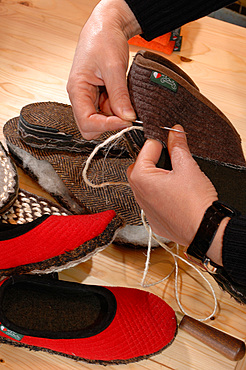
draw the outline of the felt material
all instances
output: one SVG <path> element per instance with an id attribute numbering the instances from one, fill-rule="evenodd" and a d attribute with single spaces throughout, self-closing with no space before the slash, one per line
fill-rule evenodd
<path id="1" fill-rule="evenodd" d="M 86 260 L 99 251 L 103 249 L 112 242 L 119 227 L 122 227 L 122 220 L 116 216 L 114 211 L 110 210 L 96 214 L 71 216 L 64 216 L 44 215 L 31 222 L 22 225 L 0 224 L 0 249 L 1 253 L 0 264 L 0 276 L 8 276 L 14 274 L 22 274 L 26 272 L 41 272 L 58 271 Z"/>
<path id="2" fill-rule="evenodd" d="M 166 142 L 168 133 L 160 127 L 164 126 L 171 127 L 178 123 L 182 125 L 187 133 L 188 144 L 192 153 L 197 156 L 239 166 L 245 166 L 245 160 L 241 145 L 241 139 L 233 126 L 223 113 L 198 91 L 186 76 L 177 66 L 159 55 L 149 52 L 140 51 L 135 57 L 128 75 L 128 84 L 131 101 L 139 119 L 143 122 L 145 138 L 154 138 Z"/>
<path id="3" fill-rule="evenodd" d="M 0 320 L 1 324 L 0 341 L 2 342 L 37 350 L 42 350 L 72 358 L 76 360 L 84 360 L 89 362 L 105 364 L 114 363 L 127 363 L 141 360 L 161 351 L 172 343 L 178 330 L 174 310 L 158 297 L 148 292 L 132 288 L 88 286 L 76 283 L 57 281 L 36 276 L 13 277 L 3 282 L 0 291 Z M 24 336 L 17 339 L 10 336 L 7 328 Z"/>
<path id="4" fill-rule="evenodd" d="M 168 131 L 161 129 L 162 125 L 170 127 L 177 123 L 181 123 L 188 134 L 187 137 L 188 143 L 194 158 L 202 170 L 210 179 L 214 185 L 219 195 L 219 199 L 224 202 L 244 213 L 246 208 L 246 170 L 245 161 L 242 151 L 240 138 L 226 117 L 215 106 L 199 93 L 198 88 L 188 75 L 173 63 L 159 55 L 148 52 L 139 52 L 134 61 L 128 76 L 129 92 L 138 117 L 143 121 L 144 131 L 132 131 L 126 134 L 131 155 L 136 158 L 143 145 L 146 138 L 156 139 L 166 144 Z M 178 90 L 174 92 L 167 87 L 155 83 L 150 80 L 150 75 L 152 70 L 169 78 L 171 84 L 174 77 L 178 84 Z M 170 170 L 171 166 L 168 151 L 164 147 L 159 166 Z M 193 100 L 193 106 L 188 102 Z M 183 89 L 179 92 L 181 85 Z"/>
<path id="5" fill-rule="evenodd" d="M 17 172 L 16 166 L 11 160 L 8 155 L 1 142 L 0 143 L 0 214 L 4 213 L 7 209 L 11 207 L 17 196 L 19 187 Z"/>

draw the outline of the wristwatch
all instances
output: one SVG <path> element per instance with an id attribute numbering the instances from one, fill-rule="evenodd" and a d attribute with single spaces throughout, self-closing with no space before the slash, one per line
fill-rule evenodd
<path id="1" fill-rule="evenodd" d="M 208 258 L 206 254 L 215 236 L 219 226 L 222 220 L 226 217 L 232 217 L 236 215 L 237 211 L 219 201 L 214 201 L 210 207 L 206 210 L 197 232 L 193 240 L 184 254 L 190 260 L 211 273 L 215 273 L 219 266 Z"/>

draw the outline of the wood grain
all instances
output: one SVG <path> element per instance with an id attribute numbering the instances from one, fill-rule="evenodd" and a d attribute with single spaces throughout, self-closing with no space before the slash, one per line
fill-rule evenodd
<path id="1" fill-rule="evenodd" d="M 52 100 L 68 103 L 66 84 L 80 30 L 97 1 L 93 0 L 33 0 L 27 1 L 1 0 L 0 8 L 0 139 L 3 140 L 2 127 L 7 120 L 18 115 L 21 107 L 32 102 Z M 183 43 L 181 51 L 168 57 L 186 71 L 200 88 L 201 92 L 225 113 L 241 135 L 244 150 L 246 154 L 246 46 L 246 29 L 206 17 L 182 27 Z M 89 261 L 60 274 L 59 278 L 88 284 L 115 285 L 144 289 L 140 285 L 146 257 L 146 250 L 120 247 L 112 245 Z M 227 370 L 232 369 L 243 370 L 246 366 L 245 359 L 237 363 L 230 361 L 180 329 L 174 344 L 162 353 L 150 359 L 135 364 L 108 366 L 108 369 L 154 370 L 167 369 L 189 370 L 194 369 Z M 8 369 L 103 369 L 98 365 L 80 363 L 61 357 L 40 352 L 35 352 L 0 344 L 0 367 Z M 188 314 L 203 318 L 213 311 L 213 301 L 210 291 L 198 274 L 194 272 L 181 261 L 179 277 L 179 292 L 181 301 Z M 239 338 L 245 340 L 246 307 L 239 305 L 218 287 L 212 277 L 205 275 L 214 287 L 219 303 L 219 308 L 214 320 L 209 322 L 210 325 Z M 173 262 L 170 256 L 160 247 L 152 251 L 150 268 L 147 282 L 156 282 L 171 270 Z M 177 311 L 178 309 L 174 292 L 174 278 L 173 274 L 168 280 L 146 289 L 162 298 Z M 30 191 L 51 198 L 33 181 L 20 170 L 20 186 Z M 130 62 L 137 49 L 132 46 L 130 56 Z"/>

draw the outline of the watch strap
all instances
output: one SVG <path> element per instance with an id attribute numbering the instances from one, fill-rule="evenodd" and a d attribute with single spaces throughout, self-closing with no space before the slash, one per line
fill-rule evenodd
<path id="1" fill-rule="evenodd" d="M 188 248 L 186 252 L 187 255 L 194 257 L 202 262 L 206 258 L 206 254 L 214 238 L 220 224 L 222 220 L 226 217 L 233 217 L 236 213 L 236 211 L 228 206 L 219 201 L 214 201 L 211 206 L 207 209 L 201 222 L 197 232 L 193 240 Z"/>

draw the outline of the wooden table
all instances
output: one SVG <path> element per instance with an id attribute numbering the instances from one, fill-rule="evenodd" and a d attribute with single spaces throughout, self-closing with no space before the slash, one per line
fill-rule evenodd
<path id="1" fill-rule="evenodd" d="M 3 140 L 2 127 L 7 120 L 18 115 L 22 106 L 34 102 L 48 100 L 69 103 L 66 91 L 66 83 L 80 30 L 97 1 L 93 0 L 33 0 L 29 1 L 9 0 L 1 0 L 0 6 L 0 139 Z M 204 18 L 182 27 L 183 43 L 181 52 L 173 54 L 169 57 L 189 74 L 200 88 L 201 92 L 223 111 L 236 127 L 242 138 L 244 151 L 246 155 L 246 29 L 242 28 L 210 18 Z M 74 268 L 67 270 L 60 274 L 60 278 L 86 283 L 104 285 L 111 284 L 139 288 L 145 261 L 145 250 L 140 250 L 111 246 L 91 260 Z M 200 369 L 225 370 L 246 368 L 245 360 L 238 363 L 231 362 L 180 330 L 174 343 L 161 354 L 135 364 L 108 366 L 109 369 L 149 369 L 153 370 L 168 369 Z M 8 369 L 101 369 L 101 366 L 75 362 L 65 358 L 40 352 L 34 352 L 6 345 L 0 345 L 0 367 Z M 186 310 L 192 315 L 206 317 L 213 309 L 213 300 L 210 293 L 198 275 L 180 263 L 181 300 Z M 208 324 L 245 340 L 246 309 L 220 290 L 212 278 L 208 277 L 216 292 L 219 303 L 219 311 L 215 319 Z M 171 260 L 163 249 L 159 248 L 152 252 L 149 280 L 156 281 L 162 277 Z M 167 281 L 148 289 L 166 300 L 173 308 L 178 309 L 174 296 L 174 280 L 173 276 Z M 45 194 L 39 186 L 20 171 L 20 181 L 21 187 L 38 194 Z M 131 58 L 135 51 L 132 47 Z"/>

